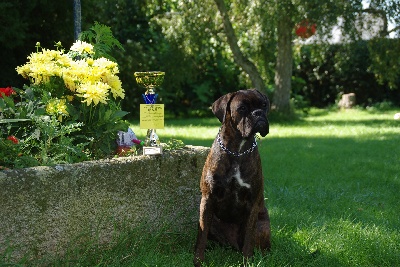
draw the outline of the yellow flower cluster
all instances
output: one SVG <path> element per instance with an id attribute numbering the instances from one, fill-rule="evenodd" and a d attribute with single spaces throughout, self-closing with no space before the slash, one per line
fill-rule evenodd
<path id="1" fill-rule="evenodd" d="M 93 102 L 95 106 L 96 105 L 100 102 L 104 104 L 107 104 L 108 97 L 107 99 L 108 90 L 109 86 L 107 84 L 100 82 L 93 84 L 89 82 L 81 85 L 77 90 L 78 96 L 84 98 L 82 102 L 86 102 L 88 106 Z"/>
<path id="2" fill-rule="evenodd" d="M 35 85 L 45 84 L 49 82 L 51 77 L 59 77 L 63 79 L 65 86 L 71 92 L 66 92 L 66 96 L 73 92 L 77 96 L 83 98 L 82 102 L 87 103 L 88 107 L 92 102 L 95 106 L 99 103 L 107 104 L 108 97 L 110 92 L 114 98 L 119 97 L 123 99 L 125 96 L 121 81 L 117 75 L 119 72 L 118 65 L 114 62 L 105 58 L 94 59 L 89 57 L 75 61 L 62 51 L 48 50 L 43 48 L 42 52 L 33 53 L 28 57 L 29 61 L 24 65 L 16 68 L 17 72 L 24 77 L 30 79 Z M 82 41 L 78 41 L 71 46 L 71 51 L 82 53 L 93 54 L 93 46 Z"/>
<path id="3" fill-rule="evenodd" d="M 94 47 L 90 44 L 82 41 L 77 40 L 71 47 L 70 50 L 73 51 L 79 52 L 81 54 L 85 53 L 92 54 L 94 53 L 93 48 Z"/>
<path id="4" fill-rule="evenodd" d="M 58 120 L 61 121 L 63 116 L 68 116 L 69 114 L 67 110 L 66 101 L 65 99 L 51 99 L 47 105 L 46 108 L 46 112 L 51 115 L 58 115 Z"/>
<path id="5" fill-rule="evenodd" d="M 39 53 L 32 53 L 28 58 L 29 62 L 22 66 L 16 68 L 17 72 L 25 78 L 30 79 L 34 84 L 38 85 L 44 83 L 48 83 L 51 76 L 62 76 L 63 69 L 68 68 L 70 65 L 71 59 L 65 54 L 61 51 L 44 49 Z"/>

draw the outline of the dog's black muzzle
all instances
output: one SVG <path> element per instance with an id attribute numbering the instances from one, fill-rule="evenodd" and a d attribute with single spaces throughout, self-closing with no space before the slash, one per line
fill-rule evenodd
<path id="1" fill-rule="evenodd" d="M 259 109 L 252 111 L 252 113 L 253 121 L 255 122 L 253 127 L 253 131 L 256 133 L 258 132 L 263 137 L 265 137 L 269 132 L 269 124 L 268 119 L 267 119 L 265 110 Z"/>

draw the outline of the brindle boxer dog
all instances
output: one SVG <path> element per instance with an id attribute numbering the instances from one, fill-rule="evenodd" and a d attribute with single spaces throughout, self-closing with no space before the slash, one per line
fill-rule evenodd
<path id="1" fill-rule="evenodd" d="M 270 224 L 268 212 L 264 202 L 264 183 L 260 158 L 255 137 L 257 132 L 264 137 L 269 133 L 269 123 L 267 117 L 270 105 L 267 96 L 254 89 L 248 90 L 242 90 L 224 95 L 213 103 L 212 110 L 222 125 L 204 165 L 200 185 L 202 196 L 200 206 L 200 214 L 198 232 L 195 248 L 194 263 L 196 267 L 200 266 L 204 260 L 206 244 L 208 238 L 233 247 L 242 251 L 245 261 L 252 256 L 255 246 L 263 251 L 270 249 Z"/>

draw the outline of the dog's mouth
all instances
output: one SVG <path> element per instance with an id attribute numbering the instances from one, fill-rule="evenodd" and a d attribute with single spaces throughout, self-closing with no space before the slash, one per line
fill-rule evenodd
<path id="1" fill-rule="evenodd" d="M 255 124 L 253 130 L 256 134 L 258 132 L 263 137 L 265 137 L 269 132 L 269 124 L 267 120 L 263 119 L 259 119 Z"/>

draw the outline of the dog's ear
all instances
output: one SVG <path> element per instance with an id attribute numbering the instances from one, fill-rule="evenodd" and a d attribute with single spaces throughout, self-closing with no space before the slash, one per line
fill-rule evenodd
<path id="1" fill-rule="evenodd" d="M 222 123 L 224 121 L 226 112 L 229 108 L 229 104 L 231 100 L 235 94 L 235 92 L 231 93 L 229 93 L 225 95 L 222 96 L 214 102 L 212 106 L 212 110 L 214 114 L 219 120 Z"/>

